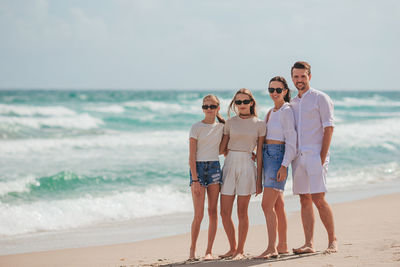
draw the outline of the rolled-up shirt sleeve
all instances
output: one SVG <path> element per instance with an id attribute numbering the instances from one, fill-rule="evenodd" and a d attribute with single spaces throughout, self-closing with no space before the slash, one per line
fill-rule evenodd
<path id="1" fill-rule="evenodd" d="M 285 107 L 281 112 L 280 121 L 283 129 L 283 133 L 285 141 L 285 150 L 284 157 L 282 163 L 283 166 L 288 167 L 289 165 L 293 160 L 296 156 L 297 152 L 297 134 L 295 128 L 295 124 L 294 115 L 292 109 L 289 107 Z"/>
<path id="2" fill-rule="evenodd" d="M 328 95 L 324 94 L 320 94 L 318 98 L 318 102 L 320 115 L 323 128 L 331 126 L 334 127 L 334 107 L 333 102 Z"/>

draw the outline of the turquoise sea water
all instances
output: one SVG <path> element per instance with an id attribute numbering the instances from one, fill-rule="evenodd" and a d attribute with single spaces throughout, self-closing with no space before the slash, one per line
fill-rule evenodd
<path id="1" fill-rule="evenodd" d="M 1 90 L 0 98 L 0 237 L 10 237 L 39 232 L 74 229 L 94 225 L 125 222 L 155 216 L 192 211 L 192 205 L 188 182 L 188 130 L 193 123 L 202 119 L 201 102 L 204 95 L 214 93 L 220 98 L 222 114 L 226 117 L 226 110 L 235 90 L 219 91 L 170 91 L 66 90 L 61 91 L 29 90 Z M 327 91 L 335 103 L 336 126 L 331 151 L 328 184 L 330 192 L 400 181 L 400 92 Z M 254 91 L 260 119 L 264 117 L 272 103 L 265 91 Z M 289 178 L 286 194 L 291 195 L 291 179 Z"/>

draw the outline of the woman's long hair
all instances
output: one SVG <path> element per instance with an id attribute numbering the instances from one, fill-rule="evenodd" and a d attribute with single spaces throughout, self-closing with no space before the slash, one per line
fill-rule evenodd
<path id="1" fill-rule="evenodd" d="M 287 89 L 287 92 L 284 98 L 285 103 L 286 102 L 290 102 L 291 98 L 291 92 L 286 81 L 284 77 L 280 76 L 276 76 L 272 78 L 269 82 L 269 84 L 274 81 L 277 81 L 282 83 L 284 87 L 284 89 Z"/>
<path id="2" fill-rule="evenodd" d="M 217 96 L 211 94 L 206 96 L 203 99 L 203 105 L 206 100 L 210 100 L 216 103 L 217 103 L 218 106 L 220 106 L 220 102 Z M 219 112 L 217 112 L 216 117 L 220 123 L 225 123 L 225 119 L 221 116 Z"/>
<path id="3" fill-rule="evenodd" d="M 249 96 L 251 101 L 255 104 L 251 105 L 253 103 L 250 103 L 251 107 L 250 108 L 250 114 L 255 115 L 257 118 L 256 106 L 256 102 L 250 90 L 245 88 L 242 88 L 236 92 L 228 108 L 228 117 L 230 117 L 230 113 L 231 111 L 235 113 L 237 115 L 239 115 L 238 111 L 234 102 L 235 102 L 236 96 L 239 94 L 244 94 Z"/>

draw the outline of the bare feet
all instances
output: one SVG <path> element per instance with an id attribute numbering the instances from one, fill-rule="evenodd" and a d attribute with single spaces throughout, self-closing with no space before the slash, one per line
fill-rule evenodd
<path id="1" fill-rule="evenodd" d="M 216 259 L 211 255 L 213 254 L 209 253 L 205 255 L 204 260 L 205 261 L 210 261 Z"/>
<path id="2" fill-rule="evenodd" d="M 289 252 L 287 246 L 287 242 L 281 242 L 283 243 L 278 243 L 277 248 L 278 254 L 288 254 Z"/>
<path id="3" fill-rule="evenodd" d="M 245 258 L 246 257 L 242 254 L 244 253 L 238 253 L 231 259 L 236 260 L 241 260 Z"/>
<path id="4" fill-rule="evenodd" d="M 219 257 L 223 259 L 233 257 L 235 255 L 235 251 L 229 250 L 231 251 L 229 251 L 226 253 L 222 255 L 219 255 Z"/>
<path id="5" fill-rule="evenodd" d="M 201 259 L 194 257 L 190 257 L 185 261 L 190 262 L 198 261 Z"/>
<path id="6" fill-rule="evenodd" d="M 258 259 L 262 259 L 277 258 L 279 257 L 279 255 L 276 249 L 274 250 L 273 248 L 272 250 L 268 249 L 267 250 L 263 252 L 263 253 L 256 257 L 254 258 Z"/>
<path id="7" fill-rule="evenodd" d="M 191 248 L 190 249 L 189 259 L 187 260 L 192 261 L 196 258 L 195 255 L 195 249 Z"/>
<path id="8" fill-rule="evenodd" d="M 338 245 L 336 240 L 334 241 L 331 243 L 330 243 L 328 247 L 324 252 L 326 254 L 336 253 L 338 250 Z"/>
<path id="9" fill-rule="evenodd" d="M 296 254 L 300 254 L 315 253 L 315 251 L 313 247 L 312 246 L 304 245 L 302 247 L 298 248 L 293 248 L 293 253 Z"/>

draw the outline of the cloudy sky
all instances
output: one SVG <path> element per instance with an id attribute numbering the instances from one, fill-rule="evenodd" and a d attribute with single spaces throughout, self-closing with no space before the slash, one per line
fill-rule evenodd
<path id="1" fill-rule="evenodd" d="M 278 74 L 290 79 L 290 67 L 297 59 L 311 62 L 313 72 L 312 85 L 318 89 L 400 89 L 398 80 L 400 65 L 400 0 L 337 0 L 333 1 L 307 0 L 298 1 L 220 0 L 89 0 L 85 1 L 75 0 L 54 1 L 36 0 L 0 0 L 0 88 L 73 88 L 196 89 L 265 88 L 266 80 Z"/>

